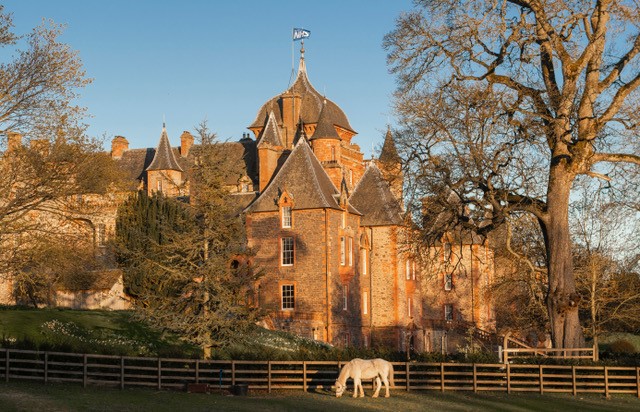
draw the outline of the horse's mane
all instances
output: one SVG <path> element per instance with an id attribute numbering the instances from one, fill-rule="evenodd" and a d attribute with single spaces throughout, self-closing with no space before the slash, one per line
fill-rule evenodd
<path id="1" fill-rule="evenodd" d="M 352 361 L 350 361 L 343 366 L 341 370 L 338 379 L 336 380 L 342 384 L 345 384 L 347 379 L 348 379 L 351 371 Z"/>

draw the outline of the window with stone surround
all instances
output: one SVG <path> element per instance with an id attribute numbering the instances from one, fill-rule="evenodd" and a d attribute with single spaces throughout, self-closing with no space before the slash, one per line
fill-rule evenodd
<path id="1" fill-rule="evenodd" d="M 346 263 L 346 250 L 345 237 L 343 236 L 341 237 L 340 238 L 340 244 L 341 258 L 340 263 L 343 267 Z"/>
<path id="2" fill-rule="evenodd" d="M 454 319 L 454 308 L 453 304 L 445 304 L 444 307 L 444 317 L 445 321 L 453 321 Z"/>
<path id="3" fill-rule="evenodd" d="M 451 248 L 451 244 L 448 242 L 447 242 L 443 244 L 443 259 L 445 263 L 449 263 L 451 257 L 451 253 L 452 249 Z"/>
<path id="4" fill-rule="evenodd" d="M 343 300 L 343 309 L 344 311 L 348 310 L 348 302 L 349 286 L 346 284 L 344 284 L 342 288 Z"/>
<path id="5" fill-rule="evenodd" d="M 291 228 L 292 226 L 292 210 L 291 206 L 283 206 L 281 209 L 282 224 L 282 228 Z"/>
<path id="6" fill-rule="evenodd" d="M 292 266 L 294 263 L 294 237 L 281 237 L 281 266 Z"/>
<path id="7" fill-rule="evenodd" d="M 283 284 L 281 288 L 281 292 L 282 294 L 281 298 L 282 304 L 282 310 L 295 310 L 295 286 L 292 284 Z"/>
<path id="8" fill-rule="evenodd" d="M 453 284 L 453 273 L 449 272 L 444 274 L 444 290 L 447 291 L 448 291 L 452 290 Z"/>
<path id="9" fill-rule="evenodd" d="M 349 266 L 353 266 L 353 238 L 349 237 L 348 240 L 348 260 Z"/>
<path id="10" fill-rule="evenodd" d="M 364 275 L 368 274 L 367 273 L 367 250 L 364 248 L 362 248 L 360 254 L 362 262 L 361 263 L 361 273 Z"/>
<path id="11" fill-rule="evenodd" d="M 362 294 L 362 306 L 363 314 L 366 315 L 368 314 L 368 290 L 364 290 Z"/>

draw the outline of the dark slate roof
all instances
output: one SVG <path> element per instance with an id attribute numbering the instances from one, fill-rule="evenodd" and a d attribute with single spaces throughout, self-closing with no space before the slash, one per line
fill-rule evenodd
<path id="1" fill-rule="evenodd" d="M 384 163 L 396 162 L 400 162 L 402 160 L 398 154 L 391 132 L 390 128 L 388 128 L 385 138 L 383 146 L 379 158 L 379 160 Z"/>
<path id="2" fill-rule="evenodd" d="M 322 138 L 329 139 L 335 139 L 340 140 L 340 137 L 337 132 L 333 124 L 330 120 L 328 113 L 327 107 L 326 100 L 324 100 L 323 107 L 320 113 L 317 124 L 316 128 L 313 135 L 309 140 L 313 140 Z"/>
<path id="3" fill-rule="evenodd" d="M 155 155 L 151 163 L 146 170 L 171 170 L 184 171 L 178 162 L 169 142 L 165 126 L 163 127 L 159 143 L 157 147 Z"/>
<path id="4" fill-rule="evenodd" d="M 308 209 L 327 208 L 341 210 L 338 202 L 339 192 L 312 151 L 306 139 L 300 139 L 274 178 L 260 195 L 245 211 L 254 212 L 277 211 L 278 207 L 277 202 L 281 193 L 285 190 L 290 194 L 294 204 L 293 209 Z M 357 210 L 349 207 L 351 213 L 359 214 Z"/>
<path id="5" fill-rule="evenodd" d="M 307 123 L 317 123 L 325 99 L 311 84 L 308 79 L 304 57 L 301 57 L 297 77 L 294 83 L 286 92 L 300 95 L 302 99 L 302 106 L 300 112 L 300 117 Z M 269 114 L 272 110 L 278 121 L 282 121 L 281 100 L 281 95 L 277 95 L 265 103 L 260 109 L 254 121 L 249 127 L 263 127 L 268 119 Z M 331 123 L 349 131 L 353 130 L 344 112 L 334 103 L 327 99 L 327 115 Z"/>
<path id="6" fill-rule="evenodd" d="M 257 160 L 256 143 L 252 138 L 243 139 L 238 142 L 228 142 L 220 143 L 227 151 L 227 158 L 235 168 L 235 173 L 231 173 L 227 178 L 226 184 L 237 184 L 239 178 L 245 175 L 249 176 L 254 184 L 257 184 L 258 175 L 257 168 Z M 155 148 L 144 148 L 142 149 L 130 149 L 125 151 L 120 159 L 115 160 L 121 169 L 125 172 L 128 179 L 135 183 L 133 189 L 137 188 L 137 182 L 146 180 L 146 173 L 156 155 L 157 151 Z M 199 145 L 192 146 L 188 159 L 180 156 L 178 148 L 172 148 L 172 153 L 178 164 L 182 170 L 188 170 L 192 164 L 194 156 L 198 153 Z"/>
<path id="7" fill-rule="evenodd" d="M 282 141 L 280 137 L 280 133 L 274 113 L 271 111 L 268 118 L 266 125 L 261 134 L 257 147 L 268 145 L 274 146 L 283 146 Z"/>
<path id="8" fill-rule="evenodd" d="M 127 177 L 134 181 L 143 181 L 146 179 L 146 175 L 145 171 L 153 159 L 156 152 L 155 148 L 145 148 L 141 149 L 131 149 L 124 151 L 121 158 L 116 160 L 119 167 L 127 173 Z"/>
<path id="9" fill-rule="evenodd" d="M 383 177 L 377 166 L 372 161 L 367 168 L 363 176 L 358 183 L 349 199 L 350 203 L 363 214 L 361 221 L 361 226 L 380 226 L 403 225 L 402 212 L 402 207 L 398 200 L 393 196 L 388 183 Z"/>
<path id="10" fill-rule="evenodd" d="M 226 184 L 237 184 L 240 178 L 245 175 L 249 177 L 254 184 L 258 184 L 257 156 L 256 141 L 247 137 L 237 142 L 228 142 L 220 143 L 226 151 L 226 158 L 234 168 L 227 178 Z"/>

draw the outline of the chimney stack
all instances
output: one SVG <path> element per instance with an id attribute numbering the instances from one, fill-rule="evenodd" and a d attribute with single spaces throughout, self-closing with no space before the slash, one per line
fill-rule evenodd
<path id="1" fill-rule="evenodd" d="M 128 150 L 129 146 L 129 142 L 125 137 L 121 136 L 117 136 L 112 140 L 111 149 L 111 155 L 113 159 L 121 159 L 124 151 Z"/>
<path id="2" fill-rule="evenodd" d="M 193 145 L 194 141 L 194 137 L 192 136 L 190 132 L 184 130 L 180 137 L 181 141 L 180 153 L 182 157 L 187 157 L 189 153 L 190 149 Z"/>
<path id="3" fill-rule="evenodd" d="M 18 149 L 22 144 L 22 136 L 20 133 L 16 132 L 7 132 L 7 150 L 10 151 Z"/>

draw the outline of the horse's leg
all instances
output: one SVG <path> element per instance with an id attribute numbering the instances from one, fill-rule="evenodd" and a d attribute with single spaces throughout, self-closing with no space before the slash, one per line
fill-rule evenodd
<path id="1" fill-rule="evenodd" d="M 376 376 L 375 381 L 375 391 L 373 395 L 372 396 L 373 398 L 377 398 L 379 394 L 379 392 L 381 388 L 381 381 L 379 376 Z"/>
<path id="2" fill-rule="evenodd" d="M 386 398 L 390 397 L 389 388 L 389 383 L 388 378 L 389 377 L 385 376 L 383 377 L 383 381 L 385 385 L 385 396 Z"/>
<path id="3" fill-rule="evenodd" d="M 354 398 L 358 397 L 358 387 L 361 386 L 361 382 L 360 378 L 355 378 L 353 379 L 354 383 L 354 389 L 353 396 Z"/>

